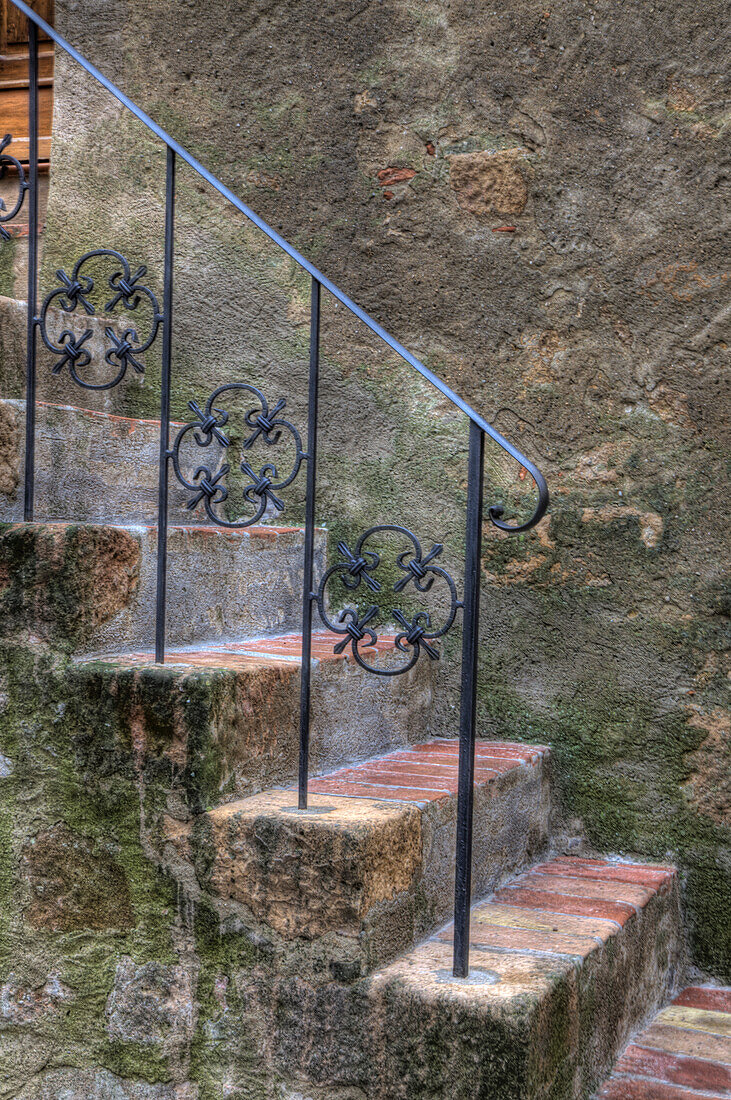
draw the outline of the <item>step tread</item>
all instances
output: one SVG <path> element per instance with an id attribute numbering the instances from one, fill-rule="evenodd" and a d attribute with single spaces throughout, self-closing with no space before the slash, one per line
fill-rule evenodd
<path id="1" fill-rule="evenodd" d="M 614 1072 L 597 1094 L 597 1100 L 685 1100 L 705 1098 L 718 1100 L 731 1098 L 731 987 L 692 986 L 683 990 L 669 1005 L 658 1012 L 649 1026 L 636 1035 L 616 1064 Z"/>
<path id="2" fill-rule="evenodd" d="M 303 946 L 298 965 L 319 957 L 321 939 L 335 934 L 358 974 L 369 973 L 437 930 L 452 910 L 457 799 L 458 740 L 448 739 L 403 746 L 359 763 L 351 763 L 311 779 L 308 811 L 299 811 L 295 785 L 266 790 L 213 807 L 205 813 L 208 889 L 234 903 L 289 942 L 298 940 Z M 549 803 L 544 759 L 548 750 L 527 744 L 478 744 L 475 793 L 473 890 L 485 894 L 543 850 L 548 832 Z"/>
<path id="3" fill-rule="evenodd" d="M 459 740 L 455 739 L 441 739 L 397 751 L 312 779 L 309 784 L 311 793 L 392 801 L 421 802 L 453 797 L 457 793 Z M 475 776 L 477 785 L 486 785 L 497 776 L 535 762 L 549 753 L 547 748 L 520 744 L 481 742 L 476 747 L 476 761 Z"/>
<path id="4" fill-rule="evenodd" d="M 372 975 L 371 996 L 387 1012 L 379 1049 L 389 1096 L 406 1097 L 425 1082 L 417 1066 L 426 1053 L 420 1030 L 432 1038 L 438 1026 L 443 1033 L 441 1058 L 454 1058 L 435 1085 L 435 1095 L 459 1072 L 459 1085 L 466 1089 L 470 1080 L 477 1081 L 475 1094 L 541 1097 L 589 1095 L 597 1086 L 596 1074 L 608 1069 L 643 1016 L 666 997 L 681 948 L 676 870 L 612 859 L 587 861 L 578 857 L 562 856 L 534 864 L 470 908 L 470 975 L 464 979 L 452 977 L 453 922 Z M 474 1035 L 502 1038 L 505 1026 L 521 1034 L 521 1051 L 507 1067 L 474 1046 Z M 408 1083 L 401 1080 L 404 1065 L 411 1067 Z M 462 1068 L 461 1058 L 471 1066 L 472 1078 Z"/>
<path id="5" fill-rule="evenodd" d="M 550 869 L 553 862 L 535 865 L 529 872 L 517 876 L 494 893 L 492 898 L 472 906 L 471 942 L 480 947 L 489 947 L 495 939 L 497 929 L 508 928 L 535 933 L 536 944 L 544 942 L 546 934 L 557 936 L 554 948 L 549 949 L 550 954 L 572 954 L 559 949 L 564 945 L 561 936 L 588 936 L 596 947 L 626 923 L 627 916 L 635 913 L 646 905 L 654 895 L 666 889 L 676 875 L 674 869 L 668 868 L 661 884 L 656 884 L 653 871 L 636 864 L 630 865 L 640 874 L 647 870 L 647 879 L 639 894 L 637 885 L 616 880 L 611 874 L 616 864 L 607 861 L 607 878 L 592 880 L 587 894 L 587 880 L 579 874 L 574 878 L 569 874 L 571 867 L 570 857 L 563 857 L 559 865 L 568 869 L 565 877 L 554 877 Z M 528 890 L 522 886 L 526 879 L 536 883 L 543 879 L 551 888 Z M 451 941 L 454 929 L 451 925 L 439 934 L 439 939 Z M 531 917 L 535 912 L 535 926 L 530 929 Z M 543 952 L 547 948 L 535 946 L 534 950 Z M 577 901 L 588 904 L 576 906 Z"/>
<path id="6" fill-rule="evenodd" d="M 265 663 L 302 665 L 302 635 L 299 631 L 285 634 L 199 646 L 171 647 L 166 650 L 165 665 L 171 667 L 209 668 L 240 671 Z M 343 636 L 327 631 L 312 631 L 312 658 L 317 661 L 337 661 L 348 660 L 349 656 L 347 652 L 341 654 L 334 652 L 334 646 L 343 641 Z M 117 666 L 142 667 L 155 666 L 155 651 L 144 649 L 130 652 L 103 655 L 93 658 Z M 389 652 L 395 648 L 395 635 L 381 635 L 375 646 L 360 647 L 371 652 Z M 89 657 L 77 658 L 78 663 L 88 663 Z"/>

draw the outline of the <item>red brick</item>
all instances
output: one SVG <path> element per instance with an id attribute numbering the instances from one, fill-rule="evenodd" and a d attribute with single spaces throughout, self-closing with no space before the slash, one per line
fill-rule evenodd
<path id="1" fill-rule="evenodd" d="M 434 801 L 450 797 L 444 792 L 407 787 L 386 787 L 374 785 L 356 784 L 345 785 L 336 783 L 331 784 L 329 780 L 323 779 L 312 779 L 309 784 L 309 790 L 315 793 L 367 798 L 379 800 L 392 800 L 422 802 Z"/>
<path id="2" fill-rule="evenodd" d="M 514 880 L 515 885 L 530 887 L 534 889 L 555 891 L 567 895 L 622 902 L 637 907 L 643 907 L 653 895 L 655 891 L 634 884 L 626 883 L 605 882 L 600 880 L 586 880 L 579 877 L 563 877 L 535 874 L 531 872 Z"/>
<path id="3" fill-rule="evenodd" d="M 518 952 L 524 951 L 546 953 L 584 958 L 599 947 L 598 941 L 590 936 L 569 935 L 530 929 L 489 926 L 472 920 L 470 931 L 470 943 L 478 946 Z M 454 928 L 451 926 L 438 935 L 441 940 L 452 942 Z"/>
<path id="4" fill-rule="evenodd" d="M 657 1081 L 651 1081 L 634 1077 L 612 1077 L 597 1094 L 597 1100 L 703 1100 L 696 1091 L 689 1091 L 688 1089 Z"/>
<path id="5" fill-rule="evenodd" d="M 559 857 L 549 863 L 537 865 L 534 869 L 535 873 L 558 875 L 566 875 L 601 880 L 634 883 L 654 888 L 658 888 L 671 879 L 675 873 L 672 868 L 661 869 L 642 865 L 624 864 L 586 860 L 570 857 Z"/>
<path id="6" fill-rule="evenodd" d="M 642 1047 L 654 1048 L 674 1054 L 683 1054 L 709 1061 L 731 1065 L 731 1042 L 725 1037 L 690 1028 L 677 1027 L 669 1024 L 654 1023 L 641 1034 Z"/>
<path id="7" fill-rule="evenodd" d="M 725 1097 L 731 1097 L 731 1067 L 717 1062 L 712 1062 L 684 1055 L 646 1048 L 641 1045 L 642 1039 L 641 1034 L 637 1043 L 630 1046 L 616 1064 L 616 1072 L 652 1078 L 672 1084 L 709 1092 Z"/>
<path id="8" fill-rule="evenodd" d="M 476 758 L 487 756 L 494 758 L 513 758 L 522 760 L 527 762 L 537 758 L 542 750 L 530 745 L 511 744 L 500 742 L 481 741 L 476 744 Z M 431 742 L 420 746 L 414 746 L 412 751 L 421 752 L 447 752 L 458 756 L 459 742 L 455 739 L 445 739 Z"/>
<path id="9" fill-rule="evenodd" d="M 731 988 L 696 987 L 687 987 L 674 1001 L 675 1005 L 731 1013 Z"/>
<path id="10" fill-rule="evenodd" d="M 615 921 L 622 926 L 636 913 L 633 906 L 618 902 L 612 902 L 599 899 L 575 897 L 560 893 L 520 887 L 505 887 L 495 892 L 495 899 L 503 903 L 577 915 L 594 916 Z"/>
<path id="11" fill-rule="evenodd" d="M 423 763 L 417 758 L 401 760 L 396 760 L 390 755 L 378 761 L 363 764 L 356 770 L 365 775 L 371 768 L 397 776 L 407 774 L 423 776 L 450 781 L 457 779 L 458 771 L 456 767 L 440 764 Z M 497 773 L 492 769 L 477 767 L 475 771 L 475 776 L 478 781 L 482 779 L 487 781 L 495 777 Z"/>
<path id="12" fill-rule="evenodd" d="M 395 774 L 385 769 L 381 769 L 376 765 L 366 768 L 340 771 L 323 778 L 330 782 L 332 791 L 337 787 L 346 788 L 354 783 L 362 785 L 375 785 L 399 788 L 406 786 L 419 787 L 444 793 L 456 794 L 457 790 L 457 778 L 441 777 L 429 777 L 411 773 Z"/>

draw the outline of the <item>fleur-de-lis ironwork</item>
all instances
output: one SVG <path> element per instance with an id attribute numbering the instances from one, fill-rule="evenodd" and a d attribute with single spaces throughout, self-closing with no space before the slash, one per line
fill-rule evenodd
<path id="1" fill-rule="evenodd" d="M 13 220 L 21 210 L 29 184 L 23 166 L 19 160 L 5 151 L 12 141 L 12 135 L 6 134 L 0 141 L 0 180 L 4 179 L 9 168 L 13 168 L 17 172 L 18 180 L 18 192 L 14 203 L 9 210 L 2 198 L 0 198 L 0 239 L 5 241 L 9 240 L 11 235 L 4 226 Z"/>
<path id="2" fill-rule="evenodd" d="M 122 381 L 130 367 L 138 374 L 144 374 L 144 367 L 139 358 L 155 341 L 162 318 L 156 297 L 150 288 L 140 283 L 147 270 L 143 264 L 132 275 L 130 264 L 122 254 L 112 249 L 97 249 L 84 254 L 76 263 L 70 276 L 61 268 L 56 273 L 60 285 L 49 293 L 43 303 L 38 322 L 41 336 L 46 347 L 58 357 L 52 368 L 52 374 L 59 375 L 67 365 L 71 377 L 81 387 L 92 390 L 104 390 L 112 388 Z M 141 340 L 135 328 L 126 328 L 120 336 L 110 325 L 103 330 L 109 344 L 103 359 L 115 372 L 111 379 L 97 384 L 80 377 L 79 370 L 92 363 L 92 355 L 85 345 L 94 333 L 89 327 L 80 336 L 65 328 L 56 338 L 48 329 L 48 310 L 54 307 L 67 314 L 75 313 L 79 307 L 88 316 L 96 316 L 96 311 L 90 297 L 95 288 L 94 279 L 80 271 L 85 264 L 96 258 L 108 258 L 114 261 L 115 269 L 106 281 L 113 294 L 103 307 L 104 315 L 111 314 L 121 304 L 125 310 L 135 311 L 145 299 L 151 308 L 150 329 L 147 339 Z"/>
<path id="3" fill-rule="evenodd" d="M 231 383 L 220 387 L 212 393 L 203 409 L 193 400 L 187 405 L 197 418 L 179 429 L 168 455 L 181 485 L 192 493 L 185 507 L 192 510 L 202 501 L 208 517 L 217 525 L 232 528 L 246 527 L 259 522 L 269 506 L 282 513 L 286 505 L 277 494 L 294 481 L 306 456 L 299 432 L 293 424 L 279 416 L 286 406 L 286 399 L 280 399 L 270 411 L 267 400 L 261 391 L 249 383 Z M 221 505 L 229 496 L 229 489 L 220 482 L 231 470 L 229 463 L 224 463 L 214 476 L 209 465 L 200 465 L 189 480 L 182 472 L 180 449 L 186 438 L 199 447 L 209 447 L 215 441 L 222 449 L 230 448 L 231 440 L 224 430 L 229 421 L 229 413 L 217 405 L 225 396 L 247 391 L 256 398 L 258 405 L 248 410 L 243 419 L 251 432 L 242 443 L 243 450 L 250 450 L 259 438 L 270 446 L 280 443 L 284 431 L 288 433 L 295 445 L 294 461 L 289 474 L 282 479 L 275 464 L 266 462 L 258 471 L 244 459 L 238 468 L 251 480 L 242 490 L 243 500 L 254 508 L 254 514 L 233 520 L 226 520 L 214 510 L 214 505 Z"/>
<path id="4" fill-rule="evenodd" d="M 334 647 L 335 653 L 343 653 L 349 646 L 355 660 L 363 669 L 382 676 L 393 676 L 408 672 L 416 663 L 423 649 L 432 660 L 440 659 L 439 650 L 431 643 L 449 631 L 462 604 L 458 597 L 455 582 L 449 573 L 435 562 L 442 554 L 443 546 L 436 543 L 424 557 L 418 538 L 406 528 L 396 525 L 378 525 L 367 530 L 359 539 L 353 551 L 343 542 L 337 545 L 342 559 L 326 571 L 314 596 L 322 622 L 333 632 L 344 636 Z M 413 548 L 398 555 L 395 563 L 406 574 L 394 583 L 392 592 L 403 592 L 411 582 L 420 593 L 430 592 L 436 578 L 444 579 L 448 587 L 450 598 L 449 610 L 441 627 L 433 628 L 430 613 L 419 611 L 409 621 L 400 609 L 391 609 L 391 616 L 402 629 L 395 637 L 395 647 L 409 659 L 396 667 L 376 667 L 364 658 L 361 648 L 377 647 L 378 636 L 375 630 L 368 626 L 381 610 L 379 606 L 371 604 L 361 617 L 357 609 L 348 606 L 334 618 L 326 609 L 326 591 L 329 584 L 336 576 L 347 591 L 355 592 L 363 581 L 372 592 L 379 592 L 382 586 L 372 574 L 381 562 L 379 553 L 362 549 L 366 541 L 376 534 L 398 533 L 411 541 Z"/>

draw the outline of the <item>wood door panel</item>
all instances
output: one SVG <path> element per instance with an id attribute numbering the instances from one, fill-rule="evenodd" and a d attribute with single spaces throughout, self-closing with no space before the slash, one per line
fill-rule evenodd
<path id="1" fill-rule="evenodd" d="M 28 43 L 28 35 L 27 20 L 9 0 L 0 0 L 0 49 L 4 50 L 7 46 Z M 55 0 L 30 0 L 30 6 L 40 17 L 53 26 L 55 13 Z M 41 32 L 40 38 L 48 40 Z"/>
<path id="2" fill-rule="evenodd" d="M 0 92 L 0 135 L 8 133 L 13 134 L 13 140 L 7 151 L 21 161 L 27 161 L 29 148 L 28 136 L 28 112 L 27 91 L 14 90 L 10 92 Z M 53 104 L 53 88 L 48 86 L 39 88 L 39 160 L 48 160 L 50 156 Z"/>

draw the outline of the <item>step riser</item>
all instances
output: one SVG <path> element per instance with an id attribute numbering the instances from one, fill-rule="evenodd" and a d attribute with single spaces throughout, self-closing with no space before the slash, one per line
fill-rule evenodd
<path id="1" fill-rule="evenodd" d="M 298 767 L 300 682 L 300 662 L 246 661 L 239 670 L 222 667 L 193 668 L 177 665 L 174 653 L 164 667 L 134 666 L 95 661 L 70 666 L 71 699 L 78 700 L 80 724 L 100 723 L 121 745 L 130 745 L 132 733 L 148 767 L 170 769 L 182 780 L 191 774 L 192 808 L 196 813 L 230 800 L 243 798 L 270 787 L 286 787 L 296 782 Z M 362 760 L 376 751 L 386 752 L 422 739 L 429 727 L 433 696 L 433 670 L 423 661 L 410 672 L 391 681 L 368 675 L 348 660 L 318 660 L 313 667 L 311 711 L 311 774 L 332 769 L 347 761 Z M 193 820 L 185 818 L 180 824 L 187 828 Z"/>
<path id="2" fill-rule="evenodd" d="M 37 520 L 132 524 L 148 524 L 158 522 L 159 422 L 127 419 L 65 406 L 37 405 L 34 515 Z M 0 519 L 15 523 L 23 518 L 25 402 L 4 399 L 0 404 Z M 193 511 L 185 508 L 189 495 L 170 473 L 168 522 L 185 525 L 210 523 L 201 504 Z M 214 443 L 197 463 L 206 460 L 215 470 L 220 463 L 220 448 Z M 182 462 L 183 474 L 190 480 L 195 468 L 192 462 Z"/>
<path id="3" fill-rule="evenodd" d="M 36 400 L 61 405 L 82 406 L 86 409 L 107 413 L 123 415 L 129 411 L 129 389 L 138 390 L 145 385 L 145 377 L 132 369 L 128 370 L 123 380 L 111 389 L 97 391 L 85 389 L 74 383 L 65 367 L 57 376 L 51 372 L 57 359 L 47 350 L 39 335 L 37 339 Z M 25 394 L 25 381 L 27 334 L 27 302 L 0 296 L 0 391 L 4 397 L 22 399 Z M 110 345 L 104 329 L 111 327 L 119 337 L 128 325 L 118 317 L 89 316 L 81 309 L 68 315 L 51 308 L 48 312 L 48 332 L 54 337 L 64 330 L 70 330 L 79 338 L 89 328 L 93 336 L 84 344 L 92 358 L 90 366 L 81 372 L 86 381 L 101 382 L 113 377 L 111 369 L 103 360 Z M 154 402 L 159 402 L 159 387 Z M 144 365 L 145 354 L 138 357 Z"/>
<path id="4" fill-rule="evenodd" d="M 317 813 L 303 817 L 294 812 L 294 793 L 271 791 L 251 801 L 226 805 L 208 814 L 207 890 L 241 908 L 241 919 L 252 927 L 265 928 L 286 966 L 291 955 L 296 955 L 297 973 L 316 975 L 327 943 L 337 940 L 339 971 L 355 977 L 368 973 L 405 951 L 453 915 L 457 799 L 453 796 L 425 803 L 382 801 L 325 794 L 311 795 L 310 804 Z M 519 763 L 475 790 L 473 895 L 482 895 L 540 852 L 547 842 L 550 811 L 550 795 L 547 761 L 538 753 L 533 763 Z"/>
<path id="5" fill-rule="evenodd" d="M 154 646 L 155 632 L 157 532 L 153 529 L 141 527 L 80 526 L 20 524 L 0 532 L 0 561 L 5 562 L 12 585 L 0 595 L 0 625 L 11 634 L 21 627 L 41 640 L 70 647 L 77 654 L 105 653 Z M 190 645 L 213 640 L 289 632 L 300 629 L 303 576 L 303 533 L 300 529 L 254 528 L 242 533 L 195 526 L 169 529 L 166 632 L 168 645 Z M 316 532 L 315 570 L 324 570 L 325 534 Z"/>

